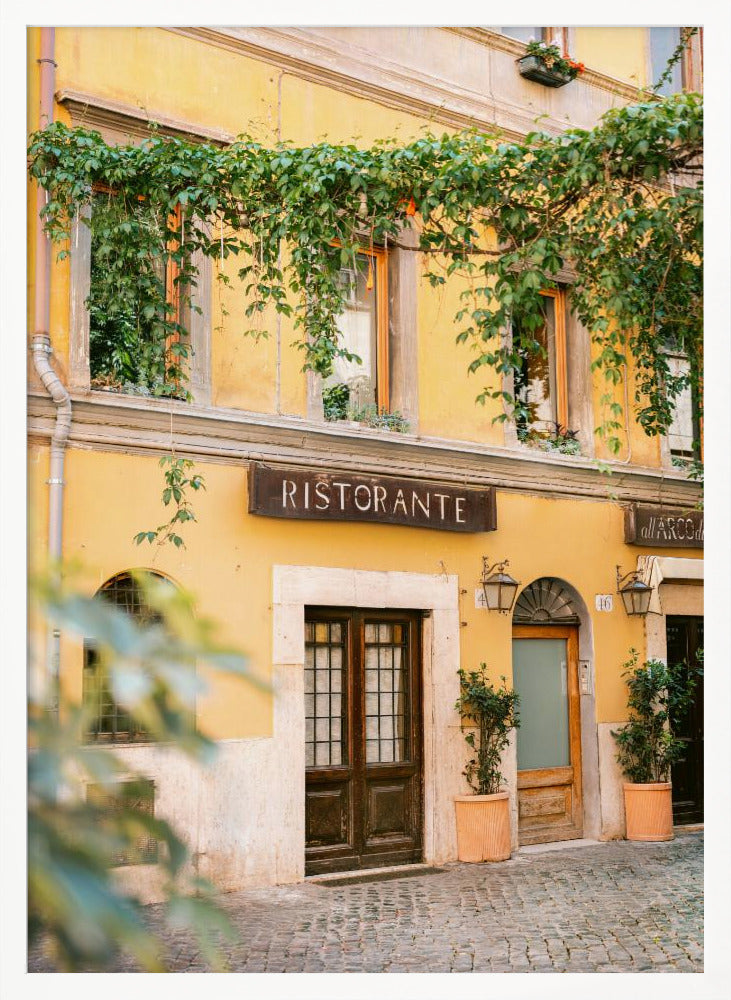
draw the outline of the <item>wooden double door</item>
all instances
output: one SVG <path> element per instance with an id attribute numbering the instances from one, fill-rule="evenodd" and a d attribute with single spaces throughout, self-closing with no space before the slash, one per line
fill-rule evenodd
<path id="1" fill-rule="evenodd" d="M 575 626 L 545 625 L 514 625 L 513 630 L 513 684 L 520 697 L 520 726 L 516 735 L 518 772 L 517 776 L 519 843 L 524 845 L 581 838 L 583 833 L 581 736 L 580 723 L 580 696 L 578 672 L 578 632 Z"/>
<path id="2" fill-rule="evenodd" d="M 422 803 L 421 616 L 419 612 L 308 608 L 305 615 L 306 874 L 319 874 L 422 861 Z"/>
<path id="3" fill-rule="evenodd" d="M 672 766 L 672 793 L 674 822 L 679 825 L 703 822 L 704 783 L 703 776 L 704 759 L 703 746 L 703 677 L 699 676 L 692 701 L 687 711 L 672 719 L 673 732 L 685 740 L 685 751 L 682 758 Z M 685 668 L 697 666 L 697 654 L 703 647 L 703 618 L 699 616 L 666 616 L 667 661 L 673 664 L 683 664 Z"/>

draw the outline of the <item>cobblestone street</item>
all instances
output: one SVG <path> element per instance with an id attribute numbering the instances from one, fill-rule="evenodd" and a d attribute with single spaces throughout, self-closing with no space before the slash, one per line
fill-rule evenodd
<path id="1" fill-rule="evenodd" d="M 222 899 L 240 931 L 240 942 L 228 949 L 231 971 L 248 972 L 702 972 L 703 836 L 696 833 L 679 836 L 672 843 L 644 844 L 618 842 L 521 853 L 508 862 L 490 865 L 454 865 L 418 876 L 347 885 L 305 884 L 232 893 Z M 171 971 L 205 971 L 206 967 L 185 934 L 166 933 Z M 31 962 L 30 971 L 51 971 L 37 955 Z M 150 907 L 151 925 L 159 925 L 160 908 Z M 134 971 L 133 963 L 120 961 L 113 971 Z"/>

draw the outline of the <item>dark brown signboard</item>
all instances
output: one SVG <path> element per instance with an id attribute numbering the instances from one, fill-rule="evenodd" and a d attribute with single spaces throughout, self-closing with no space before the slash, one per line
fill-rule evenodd
<path id="1" fill-rule="evenodd" d="M 703 548 L 704 540 L 704 511 L 695 510 L 679 511 L 666 509 L 659 507 L 645 507 L 634 504 L 625 510 L 625 542 L 631 544 L 659 547 L 692 548 Z"/>
<path id="2" fill-rule="evenodd" d="M 496 529 L 496 506 L 494 489 L 446 486 L 416 479 L 405 479 L 356 473 L 292 469 L 252 462 L 249 471 L 249 513 L 284 518 L 375 522 L 465 532 L 482 532 Z"/>

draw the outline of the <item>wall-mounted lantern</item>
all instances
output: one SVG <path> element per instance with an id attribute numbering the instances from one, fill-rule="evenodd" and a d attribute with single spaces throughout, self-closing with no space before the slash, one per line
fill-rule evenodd
<path id="1" fill-rule="evenodd" d="M 506 614 L 512 611 L 519 585 L 517 581 L 504 571 L 508 563 L 508 559 L 488 567 L 488 557 L 483 556 L 483 568 L 481 582 L 485 598 L 485 604 L 488 610 L 497 610 Z"/>
<path id="2" fill-rule="evenodd" d="M 637 570 L 621 576 L 621 568 L 617 565 L 616 570 L 617 592 L 621 595 L 627 615 L 632 616 L 648 614 L 653 588 L 642 581 Z"/>

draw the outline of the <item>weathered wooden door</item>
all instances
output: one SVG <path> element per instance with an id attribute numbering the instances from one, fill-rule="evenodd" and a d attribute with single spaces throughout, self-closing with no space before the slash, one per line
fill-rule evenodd
<path id="1" fill-rule="evenodd" d="M 306 875 L 418 862 L 422 857 L 422 745 L 420 644 L 421 614 L 417 612 L 393 612 L 318 608 L 306 610 L 305 644 L 306 786 Z"/>
<path id="2" fill-rule="evenodd" d="M 686 712 L 672 720 L 674 732 L 686 741 L 684 756 L 672 768 L 672 791 L 674 822 L 681 825 L 703 822 L 703 799 L 704 795 L 703 772 L 703 676 L 698 679 L 692 703 Z M 667 658 L 669 663 L 681 663 L 692 666 L 697 666 L 696 654 L 703 646 L 703 618 L 696 616 L 666 616 Z"/>
<path id="3" fill-rule="evenodd" d="M 580 838 L 583 834 L 580 716 L 580 699 L 578 673 L 578 634 L 574 626 L 527 626 L 513 627 L 513 684 L 520 697 L 520 727 L 517 732 L 519 843 L 523 845 Z"/>

